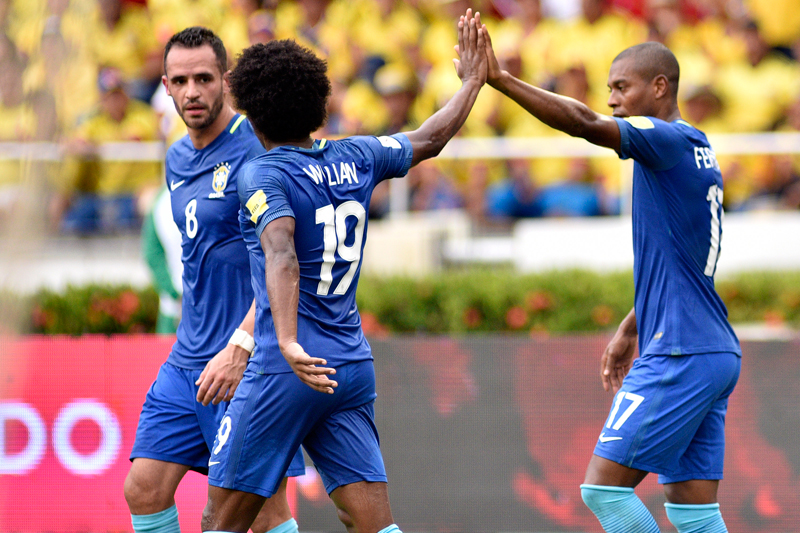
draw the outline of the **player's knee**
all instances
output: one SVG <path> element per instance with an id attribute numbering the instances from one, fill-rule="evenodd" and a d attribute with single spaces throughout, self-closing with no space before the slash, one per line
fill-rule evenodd
<path id="1" fill-rule="evenodd" d="M 683 533 L 691 531 L 704 531 L 719 533 L 725 533 L 727 530 L 721 515 L 718 503 L 694 505 L 665 503 L 666 514 L 669 520 L 675 527 L 679 533 Z"/>
<path id="2" fill-rule="evenodd" d="M 625 487 L 611 487 L 583 484 L 581 487 L 581 495 L 586 506 L 596 514 L 601 511 L 603 507 L 613 504 L 634 496 L 634 489 Z"/>
<path id="3" fill-rule="evenodd" d="M 355 531 L 355 525 L 353 520 L 349 513 L 341 508 L 337 508 L 337 515 L 340 521 L 344 524 L 348 531 Z"/>
<path id="4" fill-rule="evenodd" d="M 131 471 L 127 476 L 124 483 L 123 490 L 125 499 L 132 514 L 140 515 L 151 514 L 164 510 L 174 504 L 173 495 L 167 490 L 155 483 L 150 483 L 147 479 L 135 474 Z"/>

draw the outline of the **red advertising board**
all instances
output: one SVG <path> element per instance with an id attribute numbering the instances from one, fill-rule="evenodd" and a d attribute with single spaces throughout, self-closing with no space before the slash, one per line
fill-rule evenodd
<path id="1" fill-rule="evenodd" d="M 130 465 L 128 455 L 132 447 L 140 411 L 146 392 L 174 342 L 174 337 L 142 336 L 111 337 L 85 336 L 81 338 L 39 337 L 0 340 L 0 362 L 2 369 L 0 388 L 0 531 L 28 532 L 131 531 L 130 517 L 121 488 Z M 207 486 L 205 476 L 190 472 L 175 495 L 183 531 L 199 531 L 200 517 L 206 500 Z M 293 499 L 294 485 L 289 492 Z"/>
<path id="2" fill-rule="evenodd" d="M 600 387 L 598 360 L 610 337 L 601 335 L 530 338 L 499 335 L 466 336 L 459 338 L 408 335 L 371 340 L 377 375 L 376 421 L 389 480 L 393 516 L 404 530 L 448 533 L 537 532 L 602 532 L 598 522 L 581 501 L 579 485 L 613 398 Z M 146 393 L 174 339 L 153 336 L 0 338 L 0 533 L 94 533 L 132 531 L 123 489 L 140 410 Z M 726 426 L 725 479 L 720 486 L 719 499 L 729 530 L 744 533 L 797 533 L 800 522 L 800 497 L 795 489 L 800 478 L 800 359 L 800 341 L 743 342 L 743 371 L 730 401 Z M 289 482 L 290 503 L 302 531 L 344 531 L 313 467 L 305 476 Z M 206 478 L 190 472 L 176 494 L 183 533 L 198 532 L 207 492 Z M 663 489 L 651 475 L 636 490 L 663 530 L 672 531 L 663 509 Z"/>

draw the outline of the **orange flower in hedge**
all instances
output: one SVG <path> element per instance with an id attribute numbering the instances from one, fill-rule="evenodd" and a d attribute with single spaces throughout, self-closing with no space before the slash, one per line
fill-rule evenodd
<path id="1" fill-rule="evenodd" d="M 614 318 L 614 313 L 612 309 L 606 305 L 602 304 L 596 306 L 592 311 L 591 316 L 594 323 L 600 326 L 607 326 L 611 323 Z"/>
<path id="2" fill-rule="evenodd" d="M 41 330 L 45 331 L 52 325 L 54 317 L 52 312 L 41 308 L 41 306 L 37 305 L 32 309 L 31 317 L 33 325 L 37 328 Z"/>
<path id="3" fill-rule="evenodd" d="M 120 293 L 112 304 L 110 314 L 119 324 L 124 324 L 130 321 L 130 320 L 139 308 L 140 302 L 138 295 L 129 289 Z"/>
<path id="4" fill-rule="evenodd" d="M 769 310 L 764 313 L 763 317 L 766 324 L 770 326 L 779 326 L 783 324 L 785 318 L 782 312 L 778 310 Z"/>
<path id="5" fill-rule="evenodd" d="M 526 295 L 526 304 L 529 310 L 535 313 L 551 309 L 553 305 L 553 298 L 547 291 L 536 291 L 535 292 L 531 292 Z"/>
<path id="6" fill-rule="evenodd" d="M 476 307 L 470 307 L 465 310 L 463 317 L 463 321 L 468 328 L 474 328 L 478 327 L 481 323 L 483 318 L 481 313 Z"/>
<path id="7" fill-rule="evenodd" d="M 513 330 L 518 330 L 525 326 L 528 319 L 527 313 L 521 306 L 513 306 L 506 312 L 506 323 L 509 328 Z"/>

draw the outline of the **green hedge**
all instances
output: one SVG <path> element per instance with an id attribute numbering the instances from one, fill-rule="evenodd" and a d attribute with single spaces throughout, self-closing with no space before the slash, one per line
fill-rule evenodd
<path id="1" fill-rule="evenodd" d="M 502 331 L 529 334 L 613 330 L 633 305 L 633 285 L 631 272 L 604 274 L 576 270 L 527 275 L 519 275 L 509 269 L 453 271 L 421 279 L 398 277 L 361 277 L 357 299 L 366 332 L 375 335 L 394 332 L 449 333 Z M 26 299 L 0 293 L 1 316 L 9 317 L 11 308 L 21 331 L 32 333 L 60 334 L 153 332 L 157 314 L 157 295 L 153 289 L 140 290 L 125 286 L 93 286 L 71 287 L 59 294 L 45 289 Z M 792 327 L 800 327 L 800 272 L 780 273 L 748 273 L 718 282 L 717 288 L 728 308 L 733 323 L 751 322 L 784 323 Z"/>

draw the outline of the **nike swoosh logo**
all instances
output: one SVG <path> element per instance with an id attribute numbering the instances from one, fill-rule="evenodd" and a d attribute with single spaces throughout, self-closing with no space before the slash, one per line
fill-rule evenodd
<path id="1" fill-rule="evenodd" d="M 599 438 L 600 442 L 605 443 L 610 441 L 621 440 L 622 440 L 622 437 L 606 437 L 602 432 Z"/>
<path id="2" fill-rule="evenodd" d="M 186 180 L 182 180 L 179 182 L 176 183 L 174 180 L 171 183 L 171 191 L 173 191 L 182 185 L 185 181 Z"/>
<path id="3" fill-rule="evenodd" d="M 220 461 L 209 461 L 208 465 L 209 467 L 220 463 Z"/>

